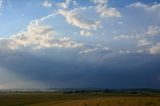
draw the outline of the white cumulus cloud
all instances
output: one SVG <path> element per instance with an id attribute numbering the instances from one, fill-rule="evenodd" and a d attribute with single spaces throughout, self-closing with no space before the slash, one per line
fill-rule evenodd
<path id="1" fill-rule="evenodd" d="M 23 31 L 16 34 L 11 37 L 10 38 L 11 42 L 10 40 L 9 47 L 12 49 L 16 49 L 21 47 L 25 47 L 42 48 L 53 48 L 51 47 L 73 48 L 82 46 L 82 44 L 78 43 L 75 42 L 70 39 L 71 38 L 65 37 L 56 37 L 55 35 L 56 33 L 51 27 L 43 25 L 36 24 L 33 22 L 28 25 L 30 26 L 28 26 L 26 31 Z"/>

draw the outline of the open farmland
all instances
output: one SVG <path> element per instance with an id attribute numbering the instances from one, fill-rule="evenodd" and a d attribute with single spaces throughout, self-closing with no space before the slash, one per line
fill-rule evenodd
<path id="1" fill-rule="evenodd" d="M 159 93 L 157 94 L 148 94 L 150 95 L 142 94 L 133 94 L 115 93 L 92 93 L 51 93 L 42 92 L 40 93 L 0 93 L 0 106 L 160 106 L 160 97 Z"/>
<path id="2" fill-rule="evenodd" d="M 48 103 L 44 104 L 32 105 L 30 106 L 160 106 L 160 98 L 158 97 L 103 97 L 101 98 L 97 98 L 89 99 L 79 100 L 68 102 L 56 104 Z"/>

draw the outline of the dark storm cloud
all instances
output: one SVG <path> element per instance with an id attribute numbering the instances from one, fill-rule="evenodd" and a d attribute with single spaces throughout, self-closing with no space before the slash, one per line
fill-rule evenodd
<path id="1" fill-rule="evenodd" d="M 78 54 L 76 50 L 73 53 L 73 50 L 65 50 L 59 49 L 53 50 L 49 50 L 45 50 L 32 52 L 27 52 L 21 51 L 17 52 L 2 52 L 1 50 L 0 56 L 1 60 L 0 61 L 0 67 L 3 67 L 15 73 L 17 73 L 30 79 L 42 82 L 49 85 L 51 87 L 86 87 L 109 88 L 140 88 L 138 87 L 145 88 L 143 87 L 152 88 L 160 88 L 160 82 L 158 79 L 160 75 L 160 56 L 156 55 L 142 54 L 119 54 L 112 56 L 106 56 L 110 54 L 108 52 L 100 54 L 98 51 L 99 54 L 82 55 Z"/>

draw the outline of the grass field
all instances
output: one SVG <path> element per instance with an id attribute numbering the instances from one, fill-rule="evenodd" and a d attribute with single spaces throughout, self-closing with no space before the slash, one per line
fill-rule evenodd
<path id="1" fill-rule="evenodd" d="M 0 106 L 160 106 L 160 98 L 159 94 L 155 95 L 150 95 L 146 96 L 142 95 L 131 95 L 113 94 L 95 93 L 73 93 L 69 94 L 59 93 L 0 93 Z"/>

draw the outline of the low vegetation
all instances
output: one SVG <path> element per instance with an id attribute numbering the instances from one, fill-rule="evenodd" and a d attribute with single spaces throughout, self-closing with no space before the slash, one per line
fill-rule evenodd
<path id="1" fill-rule="evenodd" d="M 1 92 L 0 95 L 0 106 L 160 106 L 160 95 L 159 91 L 141 90 L 95 90 L 65 90 L 67 91 L 49 92 Z"/>

